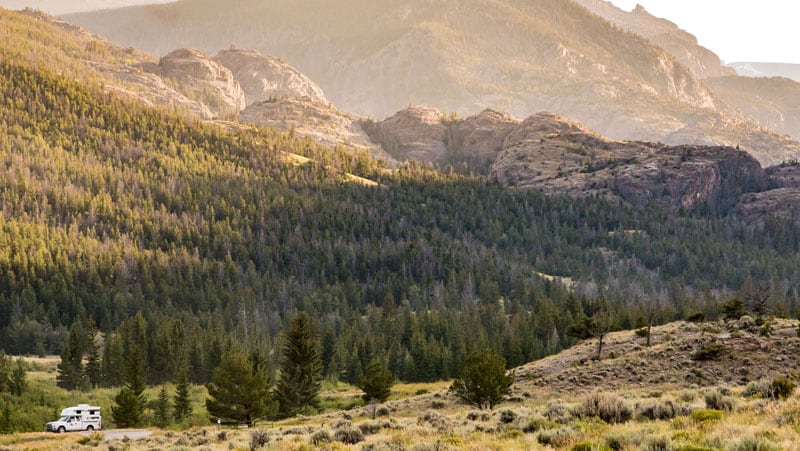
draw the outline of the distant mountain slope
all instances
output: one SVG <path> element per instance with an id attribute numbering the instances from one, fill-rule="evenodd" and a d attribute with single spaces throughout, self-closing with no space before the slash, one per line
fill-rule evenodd
<path id="1" fill-rule="evenodd" d="M 717 77 L 724 75 L 730 75 L 732 71 L 723 65 L 719 57 L 712 51 L 699 45 L 695 36 L 681 29 L 671 21 L 653 16 L 639 4 L 630 12 L 622 10 L 607 0 L 574 0 L 591 11 L 623 29 L 644 37 L 673 55 L 684 65 L 689 68 L 700 78 Z"/>
<path id="2" fill-rule="evenodd" d="M 641 37 L 619 29 L 570 0 L 466 0 L 457 3 L 389 0 L 381 2 L 362 0 L 239 1 L 234 9 L 223 0 L 184 0 L 172 4 L 138 7 L 69 16 L 70 20 L 121 43 L 161 54 L 189 44 L 212 54 L 233 44 L 283 58 L 318 82 L 332 102 L 347 111 L 384 118 L 409 105 L 428 104 L 444 111 L 472 114 L 489 107 L 523 117 L 542 110 L 553 111 L 582 122 L 610 137 L 672 143 L 741 144 L 765 163 L 776 163 L 800 154 L 799 144 L 767 132 L 718 100 L 691 71 L 673 56 Z"/>
<path id="3" fill-rule="evenodd" d="M 753 77 L 785 77 L 800 82 L 800 64 L 776 63 L 742 62 L 735 62 L 729 64 L 739 75 Z"/>
<path id="4" fill-rule="evenodd" d="M 725 76 L 727 77 L 710 78 L 704 81 L 715 94 L 729 104 L 752 117 L 766 128 L 800 138 L 800 82 L 781 77 L 760 78 L 737 76 Z"/>

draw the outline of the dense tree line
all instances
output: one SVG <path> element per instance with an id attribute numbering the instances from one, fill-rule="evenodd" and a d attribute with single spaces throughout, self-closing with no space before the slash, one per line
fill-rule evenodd
<path id="1" fill-rule="evenodd" d="M 185 373 L 190 382 L 209 383 L 225 352 L 233 346 L 266 350 L 268 365 L 276 365 L 277 336 L 298 311 L 307 312 L 319 328 L 322 376 L 357 383 L 368 364 L 379 357 L 400 380 L 416 381 L 452 377 L 467 356 L 479 349 L 495 349 L 513 366 L 557 351 L 572 342 L 565 329 L 582 315 L 592 316 L 592 300 L 601 294 L 609 303 L 615 325 L 625 327 L 678 318 L 697 310 L 716 317 L 721 294 L 738 290 L 750 279 L 769 286 L 769 308 L 789 315 L 798 312 L 798 225 L 786 220 L 766 220 L 753 224 L 699 210 L 675 217 L 655 207 L 636 211 L 598 199 L 549 198 L 534 191 L 513 191 L 495 183 L 411 163 L 390 173 L 367 156 L 322 148 L 307 140 L 255 129 L 230 131 L 128 103 L 48 71 L 0 62 L 0 347 L 9 353 L 59 353 L 65 357 L 61 381 L 66 388 L 124 384 L 126 364 L 134 353 L 144 362 L 144 382 L 156 385 Z M 377 180 L 379 188 L 344 182 L 346 171 Z M 320 162 L 296 166 L 285 160 L 286 152 L 307 155 Z M 573 278 L 573 290 L 539 276 L 540 272 Z M 78 354 L 94 363 L 78 372 Z"/>

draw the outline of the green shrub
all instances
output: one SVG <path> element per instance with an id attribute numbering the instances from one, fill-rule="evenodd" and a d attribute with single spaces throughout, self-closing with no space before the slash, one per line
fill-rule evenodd
<path id="1" fill-rule="evenodd" d="M 507 409 L 502 411 L 501 410 L 499 417 L 499 421 L 504 424 L 508 424 L 514 422 L 518 417 L 518 415 L 513 410 Z"/>
<path id="2" fill-rule="evenodd" d="M 674 451 L 716 451 L 716 449 L 693 444 L 685 444 L 674 448 Z"/>
<path id="3" fill-rule="evenodd" d="M 490 413 L 484 411 L 472 410 L 467 415 L 467 419 L 471 421 L 488 421 L 491 417 Z"/>
<path id="4" fill-rule="evenodd" d="M 641 451 L 672 451 L 671 440 L 666 437 L 655 437 L 647 440 L 647 442 L 642 446 Z"/>
<path id="5" fill-rule="evenodd" d="M 735 402 L 734 398 L 725 395 L 718 389 L 707 391 L 704 397 L 706 406 L 709 409 L 720 410 L 730 412 L 734 410 L 735 406 Z"/>
<path id="6" fill-rule="evenodd" d="M 558 423 L 551 421 L 540 415 L 533 415 L 528 421 L 522 428 L 522 432 L 529 433 L 538 432 L 545 429 L 550 429 L 556 426 Z"/>
<path id="7" fill-rule="evenodd" d="M 364 436 L 359 429 L 350 427 L 336 430 L 334 434 L 334 440 L 340 442 L 347 444 L 356 444 L 364 440 Z"/>
<path id="8" fill-rule="evenodd" d="M 721 419 L 723 415 L 723 412 L 719 410 L 709 409 L 698 409 L 693 411 L 690 416 L 692 420 L 699 423 L 711 421 L 716 421 Z"/>
<path id="9" fill-rule="evenodd" d="M 577 434 L 575 430 L 570 427 L 567 426 L 556 429 L 540 431 L 537 436 L 537 441 L 541 444 L 556 447 L 564 447 L 574 440 Z"/>
<path id="10" fill-rule="evenodd" d="M 697 323 L 704 322 L 706 318 L 704 313 L 702 312 L 693 312 L 689 314 L 688 314 L 685 321 Z"/>
<path id="11" fill-rule="evenodd" d="M 780 447 L 776 446 L 771 442 L 765 438 L 761 437 L 754 437 L 750 436 L 742 439 L 731 448 L 732 451 L 777 451 L 781 449 Z"/>
<path id="12" fill-rule="evenodd" d="M 358 425 L 359 430 L 365 435 L 374 434 L 378 432 L 382 429 L 382 423 L 375 421 L 370 422 L 363 422 Z"/>
<path id="13" fill-rule="evenodd" d="M 795 382 L 784 377 L 778 377 L 771 382 L 769 386 L 769 394 L 771 398 L 778 399 L 785 399 L 789 397 L 794 391 L 797 385 Z"/>
<path id="14" fill-rule="evenodd" d="M 725 347 L 721 344 L 717 343 L 711 343 L 704 346 L 700 349 L 691 355 L 692 360 L 699 361 L 713 360 L 718 358 L 725 351 Z"/>
<path id="15" fill-rule="evenodd" d="M 620 451 L 624 450 L 629 441 L 625 436 L 612 435 L 605 438 L 605 446 L 609 449 L 613 451 Z"/>
<path id="16" fill-rule="evenodd" d="M 270 439 L 270 435 L 267 431 L 261 430 L 254 430 L 250 432 L 250 449 L 257 449 L 266 446 Z"/>
<path id="17" fill-rule="evenodd" d="M 638 329 L 635 330 L 635 334 L 640 337 L 647 337 L 648 333 L 648 328 L 646 327 Z"/>
<path id="18" fill-rule="evenodd" d="M 756 381 L 749 382 L 742 393 L 742 397 L 751 397 L 768 398 L 770 395 L 770 383 L 766 380 L 762 380 Z"/>
<path id="19" fill-rule="evenodd" d="M 633 416 L 633 408 L 629 402 L 617 396 L 602 394 L 593 394 L 588 397 L 577 407 L 573 411 L 573 415 L 582 418 L 588 418 L 597 417 L 609 424 L 628 422 Z"/>
<path id="20" fill-rule="evenodd" d="M 606 445 L 597 444 L 589 441 L 585 441 L 576 444 L 571 447 L 569 451 L 614 451 Z"/>
<path id="21" fill-rule="evenodd" d="M 330 443 L 332 440 L 330 433 L 326 429 L 322 429 L 317 431 L 311 435 L 310 441 L 313 446 L 318 447 L 324 444 Z"/>
<path id="22" fill-rule="evenodd" d="M 676 409 L 673 401 L 657 402 L 658 401 L 645 404 L 638 407 L 636 415 L 637 419 L 662 420 L 673 419 L 676 415 Z"/>

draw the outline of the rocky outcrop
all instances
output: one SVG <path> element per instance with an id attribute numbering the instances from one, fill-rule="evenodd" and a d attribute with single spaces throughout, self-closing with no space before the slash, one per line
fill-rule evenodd
<path id="1" fill-rule="evenodd" d="M 750 220 L 757 220 L 766 217 L 773 217 L 791 220 L 800 222 L 800 188 L 792 187 L 780 188 L 758 193 L 750 193 L 742 196 L 735 210 L 735 214 Z"/>
<path id="2" fill-rule="evenodd" d="M 767 175 L 756 160 L 744 152 L 728 147 L 687 145 L 670 147 L 660 144 L 611 140 L 587 129 L 581 125 L 552 114 L 542 113 L 525 120 L 506 137 L 504 146 L 491 170 L 491 176 L 511 186 L 539 189 L 547 193 L 580 196 L 597 195 L 636 206 L 644 206 L 651 202 L 656 202 L 671 210 L 690 209 L 704 204 L 710 206 L 727 205 L 735 201 L 741 193 L 763 191 L 767 186 Z"/>
<path id="3" fill-rule="evenodd" d="M 447 154 L 447 147 L 445 143 L 447 135 L 447 128 L 444 122 L 445 117 L 443 113 L 435 108 L 420 106 L 415 106 L 400 111 L 382 122 L 367 127 L 370 137 L 376 142 L 380 143 L 384 150 L 398 160 L 411 160 L 441 163 L 445 161 Z"/>
<path id="4" fill-rule="evenodd" d="M 173 51 L 161 58 L 158 69 L 161 76 L 175 81 L 179 90 L 191 99 L 200 101 L 208 106 L 215 114 L 217 118 L 226 119 L 233 118 L 246 106 L 244 93 L 230 71 L 198 50 L 194 49 L 179 49 Z"/>
<path id="5" fill-rule="evenodd" d="M 320 87 L 300 71 L 276 57 L 265 55 L 257 51 L 249 50 L 230 49 L 221 51 L 215 56 L 214 60 L 230 70 L 244 92 L 247 105 L 263 101 L 302 98 L 308 99 L 312 102 L 328 104 L 328 100 Z"/>
<path id="6" fill-rule="evenodd" d="M 502 149 L 507 136 L 521 121 L 508 114 L 487 109 L 476 115 L 469 117 L 458 123 L 452 135 L 452 142 L 448 143 L 452 151 L 454 162 L 463 161 L 479 171 L 485 171 L 496 159 L 498 154 Z"/>
<path id="7" fill-rule="evenodd" d="M 170 108 L 185 114 L 202 119 L 211 119 L 215 116 L 208 107 L 202 103 L 188 98 L 180 92 L 164 83 L 163 79 L 154 73 L 143 71 L 141 67 L 134 67 L 125 65 L 94 62 L 87 62 L 87 64 L 105 74 L 110 75 L 118 82 L 105 83 L 105 90 L 116 93 L 133 99 L 146 105 Z"/>
<path id="8" fill-rule="evenodd" d="M 373 157 L 384 160 L 393 165 L 394 160 L 379 147 L 373 143 L 361 127 L 361 118 L 338 110 L 330 106 L 313 101 L 308 98 L 291 98 L 280 100 L 258 102 L 249 106 L 239 114 L 239 121 L 275 129 L 280 131 L 293 133 L 302 136 L 306 136 L 321 144 L 332 147 L 341 146 L 350 149 L 370 151 Z"/>

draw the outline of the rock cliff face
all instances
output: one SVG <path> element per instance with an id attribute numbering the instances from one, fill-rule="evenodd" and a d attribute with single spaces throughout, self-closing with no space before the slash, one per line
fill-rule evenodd
<path id="1" fill-rule="evenodd" d="M 417 106 L 402 110 L 376 125 L 367 127 L 373 140 L 381 144 L 385 151 L 399 160 L 412 160 L 439 163 L 444 163 L 447 155 L 447 148 L 445 142 L 447 134 L 447 128 L 443 122 L 445 115 L 440 111 L 434 108 L 421 106 Z"/>
<path id="2" fill-rule="evenodd" d="M 374 157 L 387 161 L 390 165 L 395 163 L 394 159 L 383 151 L 380 147 L 373 143 L 361 127 L 362 118 L 338 110 L 328 105 L 313 101 L 307 98 L 290 98 L 279 100 L 258 102 L 250 105 L 239 114 L 239 121 L 267 127 L 286 132 L 294 133 L 300 136 L 306 136 L 321 144 L 333 147 L 340 146 L 350 149 L 369 151 Z"/>
<path id="3" fill-rule="evenodd" d="M 123 83 L 109 83 L 105 85 L 107 90 L 136 100 L 150 106 L 173 108 L 178 111 L 202 119 L 212 119 L 215 115 L 206 105 L 199 101 L 190 99 L 174 88 L 167 85 L 160 76 L 152 73 L 152 64 L 143 63 L 136 66 L 95 62 L 86 63 L 103 73 L 111 76 Z M 150 71 L 143 71 L 143 67 L 149 68 Z"/>
<path id="4" fill-rule="evenodd" d="M 230 70 L 244 92 L 247 105 L 270 100 L 278 100 L 300 98 L 306 98 L 313 102 L 324 104 L 329 103 L 321 88 L 305 75 L 290 65 L 277 58 L 252 50 L 231 50 L 220 51 L 213 59 Z"/>
<path id="5" fill-rule="evenodd" d="M 492 176 L 511 186 L 540 189 L 547 193 L 580 196 L 598 195 L 640 207 L 654 201 L 670 209 L 690 209 L 705 204 L 712 207 L 734 203 L 742 192 L 763 191 L 767 186 L 767 176 L 757 161 L 746 153 L 729 147 L 700 146 L 696 145 L 668 146 L 653 143 L 618 141 L 602 137 L 579 124 L 551 114 L 538 114 L 525 120 L 506 137 L 504 146 L 491 170 Z"/>
<path id="6" fill-rule="evenodd" d="M 476 115 L 469 117 L 458 123 L 453 132 L 451 142 L 447 143 L 451 153 L 453 162 L 463 161 L 479 171 L 486 171 L 496 159 L 498 154 L 503 148 L 506 137 L 521 121 L 508 114 L 487 109 Z"/>
<path id="7" fill-rule="evenodd" d="M 226 119 L 233 118 L 246 106 L 244 93 L 230 71 L 197 49 L 179 49 L 173 51 L 161 58 L 158 67 L 160 74 L 163 78 L 175 80 L 178 84 L 180 90 L 190 98 L 201 101 L 205 104 L 215 113 L 217 118 Z"/>

